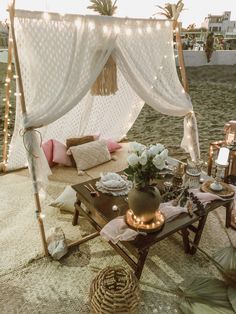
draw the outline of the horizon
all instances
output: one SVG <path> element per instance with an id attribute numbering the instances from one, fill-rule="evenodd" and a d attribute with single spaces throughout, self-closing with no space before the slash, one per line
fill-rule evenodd
<path id="1" fill-rule="evenodd" d="M 185 5 L 185 10 L 181 12 L 179 20 L 183 25 L 184 28 L 191 24 L 196 24 L 196 27 L 200 27 L 205 18 L 209 14 L 216 15 L 220 15 L 225 11 L 231 11 L 231 20 L 236 20 L 235 0 L 228 0 L 224 1 L 220 0 L 209 0 L 204 3 L 204 7 L 199 5 L 199 3 L 195 0 L 187 0 L 183 1 Z M 53 0 L 45 0 L 34 2 L 27 0 L 18 0 L 16 3 L 16 8 L 26 9 L 30 10 L 56 12 L 63 13 L 90 14 L 94 13 L 92 10 L 86 9 L 90 2 L 89 0 L 82 0 L 78 1 L 70 0 L 59 0 L 55 3 Z M 167 1 L 155 0 L 145 0 L 144 4 L 141 4 L 141 0 L 137 6 L 137 0 L 129 0 L 129 4 L 127 6 L 127 0 L 118 0 L 117 3 L 118 8 L 116 16 L 144 18 L 149 18 L 161 10 L 156 5 L 164 6 Z M 2 0 L 0 4 L 0 20 L 3 21 L 8 17 L 8 13 L 6 11 L 9 0 Z M 156 18 L 162 16 L 157 14 Z M 173 1 L 174 3 L 178 1 Z"/>

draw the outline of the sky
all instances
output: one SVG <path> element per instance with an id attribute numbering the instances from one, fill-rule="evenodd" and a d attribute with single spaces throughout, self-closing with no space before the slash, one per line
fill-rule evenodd
<path id="1" fill-rule="evenodd" d="M 224 11 L 232 11 L 231 20 L 236 20 L 236 0 L 183 0 L 186 10 L 181 13 L 180 19 L 183 23 L 183 26 L 186 27 L 190 24 L 194 23 L 199 27 L 204 20 L 204 18 L 209 14 L 220 14 Z M 16 0 L 16 8 L 44 11 L 46 10 L 56 12 L 61 12 L 84 14 L 93 14 L 91 10 L 85 8 L 90 4 L 89 0 Z M 168 0 L 117 0 L 118 10 L 116 16 L 131 17 L 139 17 L 148 18 L 150 17 L 159 10 L 156 6 L 157 5 L 165 6 L 164 5 Z M 7 16 L 6 8 L 9 0 L 0 0 L 0 20 L 4 20 Z M 176 3 L 178 0 L 169 0 L 172 3 Z"/>

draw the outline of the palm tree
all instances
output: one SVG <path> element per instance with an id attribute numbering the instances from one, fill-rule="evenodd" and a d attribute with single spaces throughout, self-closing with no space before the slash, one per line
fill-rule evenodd
<path id="1" fill-rule="evenodd" d="M 168 19 L 173 19 L 174 15 L 173 8 L 171 3 L 166 3 L 164 7 L 158 5 L 156 6 L 162 10 L 162 12 L 159 12 L 155 14 L 154 15 L 158 14 L 164 16 Z M 181 7 L 182 6 L 184 5 L 183 0 L 179 0 L 176 4 L 176 10 L 178 10 L 180 8 L 181 8 L 180 12 L 183 10 L 183 6 L 182 8 Z"/>
<path id="2" fill-rule="evenodd" d="M 114 1 L 114 3 L 112 3 L 112 0 L 90 0 L 91 4 L 91 5 L 86 8 L 91 9 L 97 12 L 101 15 L 105 15 L 110 16 L 114 15 L 117 8 L 116 4 L 117 0 Z"/>

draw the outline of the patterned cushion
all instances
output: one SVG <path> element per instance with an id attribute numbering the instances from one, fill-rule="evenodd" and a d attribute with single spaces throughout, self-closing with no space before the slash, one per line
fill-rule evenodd
<path id="1" fill-rule="evenodd" d="M 67 148 L 68 149 L 73 146 L 76 146 L 84 144 L 90 142 L 94 141 L 94 136 L 92 135 L 87 135 L 89 136 L 85 136 L 78 138 L 70 138 L 66 140 L 66 144 Z"/>
<path id="2" fill-rule="evenodd" d="M 98 140 L 100 141 L 95 141 L 80 145 L 71 147 L 70 150 L 76 163 L 77 168 L 78 172 L 88 169 L 111 160 L 111 156 L 109 151 L 108 150 L 107 145 L 105 140 Z"/>

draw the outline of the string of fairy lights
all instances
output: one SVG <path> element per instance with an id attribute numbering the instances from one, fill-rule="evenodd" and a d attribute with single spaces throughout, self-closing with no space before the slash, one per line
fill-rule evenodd
<path id="1" fill-rule="evenodd" d="M 12 115 L 12 105 L 10 102 L 10 97 L 12 93 L 11 84 L 12 78 L 17 81 L 19 79 L 18 75 L 12 75 L 12 61 L 13 39 L 9 32 L 9 40 L 8 53 L 9 55 L 8 60 L 7 75 L 5 81 L 5 96 L 3 99 L 5 106 L 4 124 L 3 135 L 4 138 L 3 143 L 3 165 L 6 166 L 9 155 L 11 148 L 9 142 L 11 135 L 9 128 L 11 123 Z M 139 34 L 143 34 L 143 32 L 151 33 L 152 32 L 161 30 L 162 26 L 160 22 L 153 19 L 152 22 L 152 26 L 147 25 L 145 29 L 141 28 L 140 25 L 142 21 L 140 20 L 137 21 L 137 30 Z M 112 29 L 107 25 L 103 25 L 102 30 L 104 34 L 108 34 L 112 30 L 115 34 L 119 34 L 121 32 L 121 28 L 116 23 Z M 42 16 L 46 23 L 50 21 L 55 14 L 54 13 L 44 12 Z M 95 31 L 95 23 L 91 21 L 87 24 L 90 31 Z M 131 36 L 133 32 L 131 28 L 127 26 L 124 32 L 127 36 Z M 150 87 L 151 90 L 153 90 L 157 81 L 157 76 L 154 76 L 152 85 Z M 81 25 L 81 20 L 77 18 L 74 22 L 76 27 L 79 28 Z M 175 35 L 179 30 L 178 25 L 172 30 Z M 164 24 L 166 27 L 170 27 L 170 21 L 165 21 Z M 173 39 L 172 41 L 167 41 L 167 45 L 174 45 Z M 16 98 L 22 95 L 20 93 L 15 92 L 14 95 Z M 158 70 L 161 70 L 165 67 L 161 64 Z M 62 19 L 64 18 L 65 14 L 59 14 Z M 185 93 L 185 89 L 183 88 L 181 93 Z M 164 55 L 163 58 L 166 59 L 168 55 Z M 178 69 L 182 70 L 180 64 Z M 175 55 L 174 58 L 178 58 L 178 55 Z M 176 43 L 178 48 L 179 43 Z M 125 23 L 127 23 L 127 19 Z"/>

